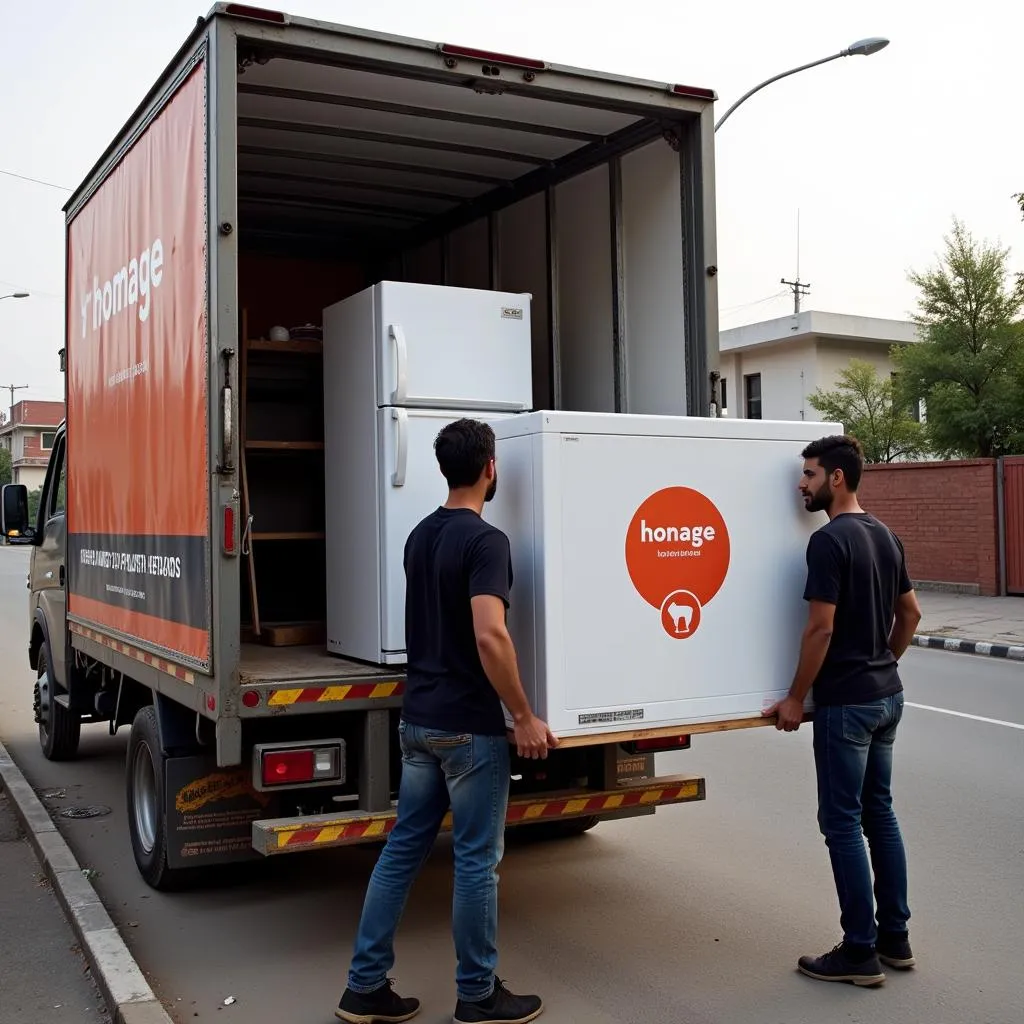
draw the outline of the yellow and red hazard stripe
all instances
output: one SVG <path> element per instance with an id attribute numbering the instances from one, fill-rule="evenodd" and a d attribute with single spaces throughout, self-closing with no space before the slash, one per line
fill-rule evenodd
<path id="1" fill-rule="evenodd" d="M 153 668 L 183 682 L 194 685 L 195 681 L 194 673 L 178 665 L 128 644 L 122 642 L 75 622 L 69 622 L 68 627 L 71 632 L 104 646 L 116 652 Z"/>
<path id="2" fill-rule="evenodd" d="M 316 687 L 282 688 L 270 690 L 266 704 L 272 707 L 284 707 L 296 704 L 330 702 L 352 700 L 382 699 L 401 695 L 404 691 L 404 686 L 400 681 L 376 682 Z"/>
<path id="3" fill-rule="evenodd" d="M 546 800 L 534 796 L 510 800 L 506 818 L 508 826 L 567 817 L 577 817 L 604 813 L 631 808 L 684 802 L 702 799 L 702 778 L 686 778 L 682 780 L 625 787 L 621 790 L 597 792 Z M 386 838 L 396 822 L 396 811 L 386 813 L 319 821 L 315 824 L 306 825 L 282 823 L 272 825 L 256 822 L 256 830 L 263 833 L 267 841 L 262 852 L 269 854 L 352 844 Z M 450 830 L 452 821 L 450 811 L 442 822 L 441 831 Z"/>

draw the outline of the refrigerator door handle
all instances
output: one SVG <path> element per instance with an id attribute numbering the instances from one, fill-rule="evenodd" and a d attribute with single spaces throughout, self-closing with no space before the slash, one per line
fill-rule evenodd
<path id="1" fill-rule="evenodd" d="M 403 404 L 407 408 L 466 410 L 470 411 L 477 410 L 483 412 L 525 412 L 528 408 L 525 404 L 516 402 L 505 402 L 486 400 L 472 400 L 452 398 L 416 396 L 411 398 L 407 397 Z"/>
<path id="2" fill-rule="evenodd" d="M 392 393 L 392 405 L 406 405 L 408 386 L 408 350 L 404 332 L 401 326 L 393 323 L 389 327 L 389 334 L 395 344 L 396 352 L 396 387 Z"/>
<path id="3" fill-rule="evenodd" d="M 392 409 L 392 417 L 397 423 L 396 466 L 391 478 L 392 484 L 396 488 L 404 486 L 407 468 L 408 430 L 408 415 L 405 409 Z"/>

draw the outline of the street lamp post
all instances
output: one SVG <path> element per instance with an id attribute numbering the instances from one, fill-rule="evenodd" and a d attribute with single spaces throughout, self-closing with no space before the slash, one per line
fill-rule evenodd
<path id="1" fill-rule="evenodd" d="M 773 76 L 751 89 L 731 106 L 715 125 L 716 132 L 733 112 L 752 95 L 768 85 L 780 79 L 842 57 L 857 55 L 869 56 L 886 47 L 890 43 L 888 39 L 877 37 L 872 37 L 856 41 L 849 47 L 835 54 L 792 69 Z"/>

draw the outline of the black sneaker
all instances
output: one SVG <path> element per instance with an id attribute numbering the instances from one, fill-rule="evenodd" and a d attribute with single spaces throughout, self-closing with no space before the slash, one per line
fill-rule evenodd
<path id="1" fill-rule="evenodd" d="M 335 1014 L 336 1017 L 350 1024 L 400 1024 L 413 1018 L 420 1012 L 420 1002 L 413 998 L 402 998 L 393 991 L 393 981 L 389 979 L 384 985 L 370 993 L 360 994 L 346 988 Z"/>
<path id="2" fill-rule="evenodd" d="M 880 961 L 899 970 L 905 970 L 914 967 L 916 961 L 912 952 L 907 933 L 893 934 L 879 933 L 876 945 L 876 951 Z"/>
<path id="3" fill-rule="evenodd" d="M 543 1001 L 535 995 L 521 996 L 515 995 L 508 991 L 500 980 L 496 980 L 494 991 L 488 999 L 477 1002 L 458 1000 L 453 1020 L 454 1024 L 525 1024 L 536 1019 L 543 1011 Z"/>
<path id="4" fill-rule="evenodd" d="M 849 952 L 844 949 L 844 943 L 840 943 L 824 955 L 816 957 L 804 956 L 799 958 L 798 967 L 803 974 L 818 980 L 836 982 L 850 982 L 858 986 L 874 986 L 883 983 L 885 979 L 878 956 L 873 952 L 864 960 L 851 959 Z"/>

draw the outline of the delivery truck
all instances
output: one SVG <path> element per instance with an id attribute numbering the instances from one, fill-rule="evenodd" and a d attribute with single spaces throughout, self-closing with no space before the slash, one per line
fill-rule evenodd
<path id="1" fill-rule="evenodd" d="M 28 648 L 40 742 L 49 760 L 73 760 L 84 725 L 127 727 L 127 829 L 140 875 L 157 890 L 180 886 L 215 864 L 383 840 L 394 822 L 401 763 L 397 734 L 404 682 L 401 534 L 445 498 L 429 443 L 446 418 L 480 414 L 497 432 L 503 484 L 486 514 L 510 533 L 516 574 L 510 619 L 535 707 L 563 737 L 546 762 L 513 762 L 508 825 L 555 837 L 706 797 L 703 777 L 655 775 L 654 752 L 687 748 L 694 733 L 764 724 L 759 710 L 787 688 L 800 630 L 799 571 L 810 522 L 795 497 L 799 449 L 819 425 L 733 421 L 719 416 L 712 91 L 683 84 L 629 79 L 451 43 L 435 44 L 223 2 L 203 17 L 66 205 L 65 421 L 58 430 L 34 522 L 23 485 L 3 489 L 3 533 L 30 542 Z"/>

